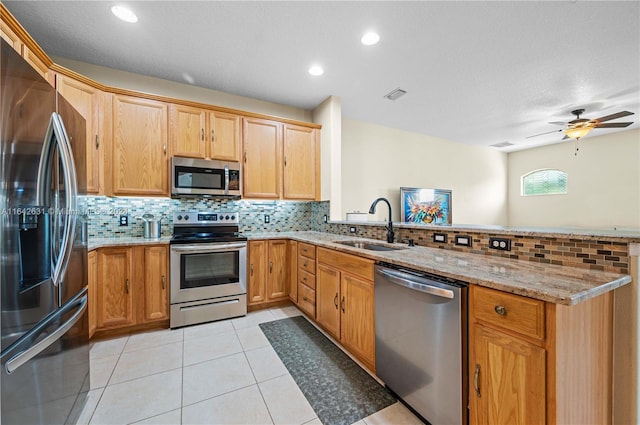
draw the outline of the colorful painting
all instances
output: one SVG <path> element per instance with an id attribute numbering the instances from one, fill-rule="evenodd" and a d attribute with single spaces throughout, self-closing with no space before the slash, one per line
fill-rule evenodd
<path id="1" fill-rule="evenodd" d="M 448 225 L 452 224 L 451 202 L 452 190 L 409 188 L 401 187 L 402 219 L 403 223 L 419 224 Z"/>

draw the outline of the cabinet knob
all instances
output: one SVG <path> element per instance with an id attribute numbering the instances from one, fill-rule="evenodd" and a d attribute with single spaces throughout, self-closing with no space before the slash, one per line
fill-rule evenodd
<path id="1" fill-rule="evenodd" d="M 307 280 L 306 275 L 305 278 L 304 276 L 302 280 L 306 282 Z"/>
<path id="2" fill-rule="evenodd" d="M 507 313 L 506 309 L 504 306 L 500 305 L 496 305 L 494 308 L 494 310 L 497 314 L 501 316 L 505 316 Z"/>
<path id="3" fill-rule="evenodd" d="M 311 301 L 305 296 L 303 296 L 303 301 L 307 302 Z"/>

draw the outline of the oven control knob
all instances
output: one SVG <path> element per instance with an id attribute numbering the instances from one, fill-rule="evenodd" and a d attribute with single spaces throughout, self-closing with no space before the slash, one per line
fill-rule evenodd
<path id="1" fill-rule="evenodd" d="M 224 215 L 222 214 L 221 214 L 218 216 L 219 220 L 223 220 L 224 219 Z"/>
<path id="2" fill-rule="evenodd" d="M 230 217 L 228 215 L 224 218 L 227 220 L 229 220 Z"/>
<path id="3" fill-rule="evenodd" d="M 235 220 L 235 216 L 233 214 L 231 217 L 231 220 Z"/>
<path id="4" fill-rule="evenodd" d="M 182 220 L 182 216 L 180 215 L 179 214 L 176 218 L 178 219 L 176 220 Z"/>
<path id="5" fill-rule="evenodd" d="M 185 220 L 189 220 L 189 216 L 187 215 L 185 215 L 184 218 Z"/>

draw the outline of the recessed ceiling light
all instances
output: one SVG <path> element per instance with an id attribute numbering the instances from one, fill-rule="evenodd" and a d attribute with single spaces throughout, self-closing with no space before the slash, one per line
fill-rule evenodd
<path id="1" fill-rule="evenodd" d="M 362 44 L 368 46 L 377 44 L 379 42 L 380 38 L 379 34 L 375 32 L 367 32 L 362 36 L 361 40 Z"/>
<path id="2" fill-rule="evenodd" d="M 139 20 L 135 13 L 128 8 L 124 6 L 120 5 L 116 5 L 111 8 L 112 13 L 117 17 L 122 20 L 129 23 L 135 23 Z"/>
<path id="3" fill-rule="evenodd" d="M 319 76 L 323 74 L 324 72 L 323 68 L 321 66 L 317 65 L 314 65 L 310 67 L 308 71 L 309 73 L 310 74 L 314 76 Z"/>

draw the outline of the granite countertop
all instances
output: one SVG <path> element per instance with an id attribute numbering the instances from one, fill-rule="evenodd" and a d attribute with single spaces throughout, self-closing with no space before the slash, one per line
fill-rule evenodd
<path id="1" fill-rule="evenodd" d="M 297 232 L 252 233 L 246 234 L 250 240 L 287 238 L 352 254 L 405 267 L 450 277 L 471 283 L 558 304 L 573 305 L 620 287 L 631 282 L 631 276 L 627 275 L 563 266 L 535 263 L 527 261 L 488 257 L 480 255 L 425 247 L 411 247 L 401 244 L 394 245 L 407 247 L 406 249 L 391 251 L 372 251 L 339 244 L 333 242 L 349 240 L 360 240 L 378 243 L 386 243 L 381 241 L 327 233 L 306 231 Z"/>
<path id="2" fill-rule="evenodd" d="M 120 246 L 149 245 L 168 244 L 172 236 L 165 236 L 157 239 L 149 239 L 141 237 L 123 237 L 101 238 L 89 238 L 87 249 L 92 250 L 99 248 Z"/>

